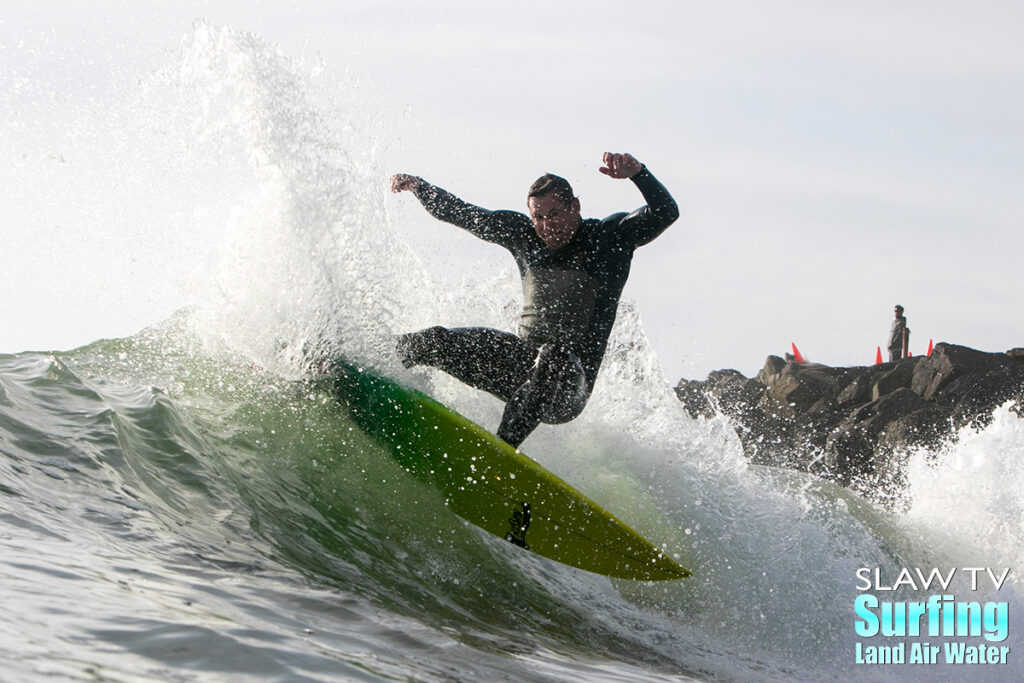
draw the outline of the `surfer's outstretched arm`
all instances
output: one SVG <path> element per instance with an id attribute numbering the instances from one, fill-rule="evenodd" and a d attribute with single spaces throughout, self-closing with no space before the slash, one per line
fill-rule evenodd
<path id="1" fill-rule="evenodd" d="M 646 167 L 629 154 L 605 153 L 603 160 L 605 165 L 598 170 L 612 178 L 629 178 L 641 192 L 648 204 L 619 219 L 616 232 L 635 247 L 644 245 L 656 238 L 679 217 L 678 205 L 667 190 L 650 172 Z"/>
<path id="2" fill-rule="evenodd" d="M 439 220 L 458 226 L 484 240 L 506 246 L 526 230 L 532 230 L 532 224 L 525 214 L 507 210 L 491 211 L 469 203 L 419 177 L 406 174 L 398 174 L 392 177 L 391 183 L 393 192 L 411 191 L 430 214 Z"/>

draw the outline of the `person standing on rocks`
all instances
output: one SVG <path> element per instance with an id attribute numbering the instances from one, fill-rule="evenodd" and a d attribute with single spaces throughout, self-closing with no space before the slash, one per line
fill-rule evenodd
<path id="1" fill-rule="evenodd" d="M 895 318 L 892 324 L 888 341 L 889 361 L 894 362 L 907 357 L 910 330 L 907 327 L 907 319 L 903 316 L 904 308 L 900 305 L 896 305 L 894 310 Z"/>

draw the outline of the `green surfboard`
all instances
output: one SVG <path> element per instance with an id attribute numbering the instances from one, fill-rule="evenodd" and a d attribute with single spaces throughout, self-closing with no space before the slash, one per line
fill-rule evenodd
<path id="1" fill-rule="evenodd" d="M 565 564 L 607 576 L 640 580 L 673 580 L 691 575 L 654 545 L 564 481 L 483 428 L 422 393 L 401 386 L 370 371 L 340 362 L 332 383 L 337 396 L 362 431 L 387 447 L 390 453 L 406 471 L 441 491 L 449 508 L 464 519 L 520 547 Z"/>

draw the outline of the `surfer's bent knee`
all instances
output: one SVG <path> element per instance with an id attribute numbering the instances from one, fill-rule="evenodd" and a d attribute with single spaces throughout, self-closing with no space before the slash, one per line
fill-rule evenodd
<path id="1" fill-rule="evenodd" d="M 590 390 L 580 361 L 574 353 L 565 347 L 557 344 L 544 344 L 538 352 L 536 370 L 550 394 L 541 416 L 541 421 L 547 424 L 561 424 L 571 421 L 581 414 L 589 398 Z"/>
<path id="2" fill-rule="evenodd" d="M 439 350 L 448 331 L 446 327 L 434 326 L 420 331 L 399 335 L 397 343 L 397 349 L 402 362 L 405 367 L 410 367 L 431 362 L 434 356 Z"/>

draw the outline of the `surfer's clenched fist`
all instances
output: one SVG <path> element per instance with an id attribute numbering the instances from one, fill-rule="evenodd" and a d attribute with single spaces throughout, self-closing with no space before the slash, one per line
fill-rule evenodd
<path id="1" fill-rule="evenodd" d="M 391 188 L 392 192 L 397 193 L 404 191 L 415 191 L 424 182 L 422 178 L 407 174 L 395 174 L 391 179 Z"/>
<path id="2" fill-rule="evenodd" d="M 642 170 L 643 166 L 636 158 L 629 154 L 621 153 L 614 153 L 606 152 L 603 156 L 603 162 L 605 165 L 598 169 L 603 173 L 613 178 L 631 178 Z"/>

